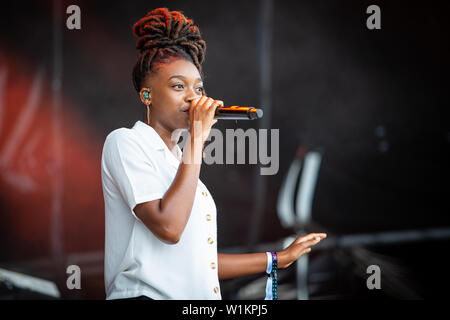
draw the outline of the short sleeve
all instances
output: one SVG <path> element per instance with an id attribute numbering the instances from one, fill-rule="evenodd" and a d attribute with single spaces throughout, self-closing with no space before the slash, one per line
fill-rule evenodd
<path id="1" fill-rule="evenodd" d="M 162 178 L 154 164 L 150 160 L 133 137 L 131 132 L 127 132 L 119 129 L 111 133 L 106 139 L 103 151 L 103 162 L 106 168 L 125 201 L 134 215 L 133 209 L 137 204 L 162 198 L 167 190 L 167 186 L 163 182 Z"/>

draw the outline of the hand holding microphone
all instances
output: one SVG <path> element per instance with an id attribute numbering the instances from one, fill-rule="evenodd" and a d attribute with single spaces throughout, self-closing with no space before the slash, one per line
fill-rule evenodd
<path id="1" fill-rule="evenodd" d="M 221 120 L 250 120 L 259 119 L 263 117 L 263 110 L 258 108 L 247 106 L 224 106 L 223 101 L 217 100 L 213 100 L 222 103 L 215 109 L 214 119 Z"/>
<path id="2" fill-rule="evenodd" d="M 197 138 L 201 138 L 202 144 L 209 135 L 211 128 L 218 120 L 214 118 L 216 109 L 224 105 L 222 101 L 213 99 L 205 95 L 201 97 L 196 99 L 191 102 L 191 106 L 189 110 L 190 124 L 190 131 L 191 137 Z"/>
<path id="3" fill-rule="evenodd" d="M 241 107 L 237 106 L 225 107 L 223 101 L 219 100 L 215 100 L 205 95 L 192 100 L 189 109 L 185 108 L 184 112 L 189 112 L 189 123 L 190 121 L 189 133 L 190 137 L 186 143 L 183 154 L 183 162 L 188 163 L 201 164 L 202 153 L 204 144 L 210 133 L 212 126 L 217 123 L 218 119 L 231 119 L 236 120 L 240 119 L 249 120 L 256 119 L 262 117 L 262 110 L 251 107 Z"/>
<path id="4" fill-rule="evenodd" d="M 191 108 L 189 109 L 191 124 L 191 130 L 192 130 L 194 121 L 201 121 L 201 124 L 204 138 L 203 142 L 209 134 L 211 127 L 219 120 L 253 120 L 262 118 L 264 110 L 252 107 L 236 106 L 226 106 L 225 108 L 223 101 L 219 100 L 215 100 L 206 96 L 201 97 L 193 100 L 191 104 Z"/>

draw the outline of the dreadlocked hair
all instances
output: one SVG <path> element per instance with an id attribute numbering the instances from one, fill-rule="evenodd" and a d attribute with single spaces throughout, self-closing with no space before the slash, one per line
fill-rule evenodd
<path id="1" fill-rule="evenodd" d="M 147 15 L 134 24 L 133 33 L 138 39 L 135 47 L 141 52 L 133 70 L 133 84 L 138 93 L 141 89 L 141 84 L 146 75 L 151 72 L 157 72 L 157 65 L 168 62 L 172 59 L 177 58 L 185 59 L 193 63 L 197 68 L 202 76 L 202 70 L 201 66 L 205 58 L 206 44 L 202 38 L 198 27 L 194 25 L 193 20 L 187 19 L 182 12 L 176 11 L 170 11 L 166 8 L 159 8 L 147 13 Z"/>

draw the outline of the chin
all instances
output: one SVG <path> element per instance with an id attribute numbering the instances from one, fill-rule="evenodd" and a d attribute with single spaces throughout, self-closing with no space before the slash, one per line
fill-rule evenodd
<path id="1" fill-rule="evenodd" d="M 174 128 L 179 129 L 183 129 L 187 130 L 190 129 L 190 122 L 181 122 Z"/>

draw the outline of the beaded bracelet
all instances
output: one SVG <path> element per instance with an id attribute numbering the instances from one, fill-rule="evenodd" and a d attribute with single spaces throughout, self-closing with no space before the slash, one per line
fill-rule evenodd
<path id="1" fill-rule="evenodd" d="M 271 252 L 272 258 L 272 268 L 271 272 L 272 278 L 272 294 L 273 300 L 277 300 L 278 299 L 277 294 L 277 285 L 278 287 L 277 278 L 277 253 L 275 252 Z"/>

